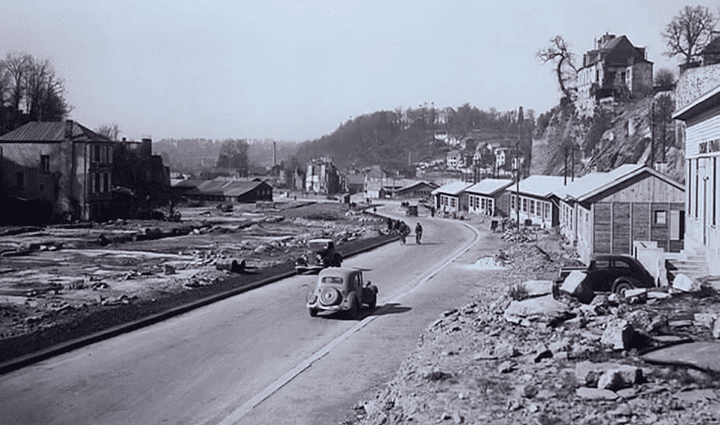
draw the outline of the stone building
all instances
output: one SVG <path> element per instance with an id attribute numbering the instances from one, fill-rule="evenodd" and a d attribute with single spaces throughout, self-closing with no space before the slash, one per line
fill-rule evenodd
<path id="1" fill-rule="evenodd" d="M 647 60 L 645 48 L 634 46 L 624 34 L 618 37 L 613 34 L 607 33 L 596 40 L 595 48 L 586 52 L 583 56 L 583 63 L 578 72 L 578 97 L 576 104 L 580 112 L 585 115 L 592 115 L 595 107 L 601 99 L 614 98 L 619 96 L 650 93 L 653 87 L 653 63 Z"/>

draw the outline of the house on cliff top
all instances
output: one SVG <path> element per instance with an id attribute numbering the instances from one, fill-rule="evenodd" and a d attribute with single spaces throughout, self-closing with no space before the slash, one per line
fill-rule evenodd
<path id="1" fill-rule="evenodd" d="M 625 35 L 618 36 L 607 33 L 596 40 L 594 49 L 587 51 L 583 56 L 583 63 L 578 72 L 578 98 L 576 104 L 581 114 L 591 116 L 600 100 L 625 95 L 631 95 L 649 93 L 653 87 L 653 63 L 647 59 L 645 48 L 634 46 Z"/>

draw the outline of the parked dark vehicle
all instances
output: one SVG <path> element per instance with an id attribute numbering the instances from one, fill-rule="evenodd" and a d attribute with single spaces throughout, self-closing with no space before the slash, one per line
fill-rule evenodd
<path id="1" fill-rule="evenodd" d="M 559 270 L 558 283 L 562 283 L 571 272 L 577 270 L 587 273 L 582 284 L 595 292 L 612 292 L 622 295 L 627 289 L 642 288 L 650 288 L 655 287 L 655 280 L 639 261 L 633 257 L 625 255 L 598 255 L 592 259 L 588 267 L 564 267 Z"/>
<path id="2" fill-rule="evenodd" d="M 328 268 L 320 272 L 315 288 L 307 295 L 307 306 L 310 315 L 314 317 L 320 312 L 346 312 L 349 317 L 356 318 L 363 305 L 367 305 L 370 310 L 376 308 L 378 288 L 369 281 L 364 281 L 362 269 L 346 268 Z"/>
<path id="3" fill-rule="evenodd" d="M 336 250 L 333 239 L 323 238 L 318 239 L 313 239 L 308 241 L 308 250 L 306 254 L 295 261 L 295 268 L 297 273 L 318 272 L 323 269 L 329 267 L 340 267 L 343 260 L 342 256 Z"/>

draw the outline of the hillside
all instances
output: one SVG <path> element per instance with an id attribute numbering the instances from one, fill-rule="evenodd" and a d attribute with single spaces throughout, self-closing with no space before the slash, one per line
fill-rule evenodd
<path id="1" fill-rule="evenodd" d="M 663 135 L 661 114 L 665 113 L 667 119 L 674 103 L 672 96 L 668 91 L 649 97 L 631 99 L 596 108 L 594 117 L 581 117 L 572 103 L 557 107 L 538 118 L 537 131 L 532 140 L 532 153 L 531 174 L 564 175 L 566 159 L 568 177 L 574 173 L 577 178 L 592 171 L 608 171 L 627 163 L 648 163 L 654 148 L 656 169 L 664 172 L 679 182 L 684 182 L 684 166 L 682 146 L 676 143 L 674 128 L 671 122 L 665 125 L 665 161 L 663 161 Z M 655 146 L 653 147 L 651 130 L 653 103 L 655 104 Z"/>
<path id="2" fill-rule="evenodd" d="M 485 111 L 466 104 L 456 108 L 425 108 L 389 111 L 379 111 L 359 116 L 339 126 L 333 133 L 299 145 L 297 157 L 300 163 L 322 156 L 330 156 L 340 168 L 353 167 L 359 168 L 379 164 L 386 170 L 412 173 L 414 168 L 409 165 L 421 162 L 430 162 L 434 159 L 442 158 L 452 149 L 459 149 L 464 156 L 472 156 L 477 145 L 490 143 L 494 146 L 514 144 L 517 139 L 517 111 L 499 112 L 493 109 Z M 531 135 L 535 123 L 533 111 L 528 111 L 524 124 L 524 134 Z M 529 136 L 525 145 L 528 155 L 530 149 Z"/>

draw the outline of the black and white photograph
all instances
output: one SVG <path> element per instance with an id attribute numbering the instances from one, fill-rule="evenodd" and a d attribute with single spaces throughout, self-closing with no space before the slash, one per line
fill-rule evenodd
<path id="1" fill-rule="evenodd" d="M 720 424 L 720 5 L 709 0 L 416 0 L 238 0 L 0 0 L 0 425 L 637 425 Z"/>

